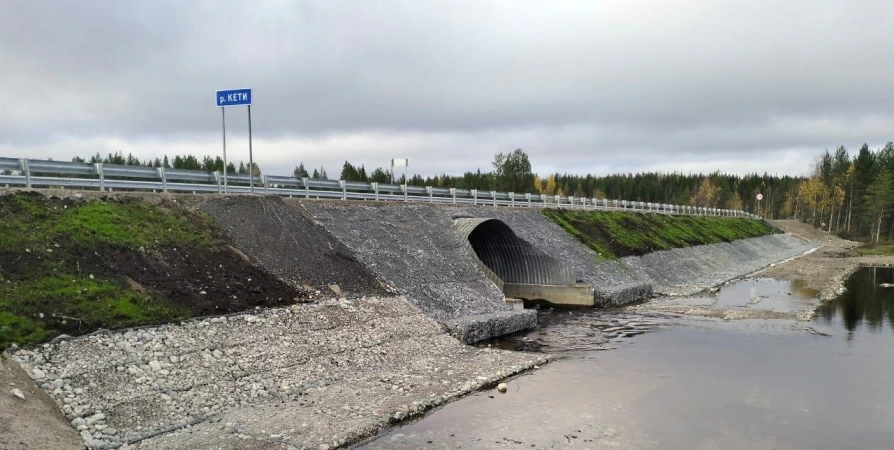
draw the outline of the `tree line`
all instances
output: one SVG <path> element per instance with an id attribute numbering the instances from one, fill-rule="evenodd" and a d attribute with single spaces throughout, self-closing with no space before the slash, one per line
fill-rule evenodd
<path id="1" fill-rule="evenodd" d="M 224 160 L 219 156 L 215 157 L 205 156 L 200 161 L 195 155 L 177 155 L 171 159 L 166 155 L 162 158 L 141 160 L 130 153 L 126 156 L 120 150 L 104 157 L 98 153 L 88 158 L 76 157 L 72 158 L 72 162 L 91 163 L 101 163 L 108 164 L 173 169 L 213 171 L 224 172 Z M 238 167 L 232 162 L 227 163 L 227 173 L 242 174 L 249 174 L 248 164 L 240 161 Z M 260 175 L 260 167 L 254 163 L 254 175 Z"/>
<path id="2" fill-rule="evenodd" d="M 817 157 L 811 167 L 810 175 L 788 190 L 782 211 L 787 217 L 802 220 L 829 231 L 847 236 L 868 237 L 872 243 L 878 243 L 883 237 L 889 240 L 894 239 L 894 221 L 891 214 L 894 203 L 894 143 L 889 142 L 882 147 L 872 151 L 866 143 L 852 157 L 843 145 L 831 153 L 827 151 Z"/>
<path id="3" fill-rule="evenodd" d="M 414 174 L 406 181 L 409 185 L 478 190 L 567 196 L 673 204 L 739 210 L 757 211 L 757 194 L 763 194 L 760 208 L 763 213 L 774 218 L 783 216 L 782 208 L 785 200 L 785 193 L 802 181 L 802 177 L 751 174 L 743 176 L 724 174 L 717 172 L 709 174 L 660 173 L 654 172 L 604 175 L 556 173 L 542 177 L 533 173 L 528 155 L 521 148 L 507 154 L 499 153 L 494 156 L 491 171 L 468 171 L 461 175 L 440 174 L 426 177 Z M 392 180 L 392 173 L 380 167 L 368 173 L 364 165 L 356 166 L 345 160 L 338 179 L 353 181 L 388 183 Z M 294 170 L 293 175 L 298 178 L 307 177 L 308 173 L 302 162 Z M 394 174 L 394 183 L 404 184 L 403 174 Z"/>

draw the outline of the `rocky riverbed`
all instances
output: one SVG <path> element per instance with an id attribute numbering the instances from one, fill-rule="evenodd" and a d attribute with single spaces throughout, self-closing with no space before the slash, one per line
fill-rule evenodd
<path id="1" fill-rule="evenodd" d="M 333 300 L 140 329 L 98 333 L 70 340 L 64 339 L 29 349 L 12 350 L 11 354 L 32 379 L 47 392 L 81 436 L 88 448 L 212 448 L 216 447 L 267 448 L 338 447 L 375 433 L 380 429 L 546 361 L 546 356 L 466 346 L 444 333 L 443 328 L 402 297 Z"/>

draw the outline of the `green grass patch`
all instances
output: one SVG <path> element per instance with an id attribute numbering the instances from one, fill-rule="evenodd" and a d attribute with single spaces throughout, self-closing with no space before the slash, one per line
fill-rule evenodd
<path id="1" fill-rule="evenodd" d="M 189 311 L 168 301 L 133 290 L 116 280 L 92 278 L 88 277 L 58 274 L 19 281 L 5 280 L 0 287 L 0 349 L 15 343 L 21 345 L 41 342 L 63 333 L 78 334 L 100 328 L 119 328 L 165 322 L 189 317 Z"/>
<path id="2" fill-rule="evenodd" d="M 759 220 L 719 217 L 689 216 L 676 216 L 660 214 L 645 214 L 625 212 L 591 211 L 545 209 L 541 213 L 603 257 L 610 259 L 633 255 L 642 255 L 654 251 L 730 241 L 771 234 L 777 231 Z"/>
<path id="3" fill-rule="evenodd" d="M 0 249 L 17 248 L 27 244 L 38 246 L 60 245 L 94 247 L 100 244 L 115 244 L 130 247 L 153 248 L 166 245 L 188 245 L 205 247 L 214 244 L 214 238 L 206 232 L 212 219 L 198 213 L 186 213 L 184 209 L 152 204 L 131 199 L 101 200 L 97 199 L 81 201 L 63 200 L 54 201 L 37 194 L 21 194 L 0 196 Z"/>
<path id="4" fill-rule="evenodd" d="M 856 253 L 862 256 L 894 256 L 894 244 L 882 244 L 880 245 L 870 246 L 866 247 L 862 247 L 855 249 Z"/>
<path id="5" fill-rule="evenodd" d="M 0 196 L 0 350 L 14 343 L 24 345 L 39 343 L 62 333 L 79 334 L 102 328 L 117 328 L 158 323 L 189 317 L 189 310 L 153 293 L 145 292 L 122 277 L 114 275 L 102 257 L 103 249 L 113 248 L 143 252 L 166 247 L 213 248 L 222 245 L 222 238 L 214 232 L 212 219 L 173 204 L 154 204 L 134 199 L 50 199 L 33 192 Z"/>

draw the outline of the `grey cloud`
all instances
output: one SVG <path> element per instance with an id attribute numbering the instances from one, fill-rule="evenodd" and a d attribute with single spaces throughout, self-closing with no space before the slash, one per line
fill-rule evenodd
<path id="1" fill-rule="evenodd" d="M 631 170 L 684 153 L 722 161 L 796 148 L 820 150 L 840 144 L 887 141 L 894 126 L 894 60 L 894 41 L 877 20 L 894 12 L 888 2 L 799 1 L 733 2 L 654 1 L 650 2 L 400 1 L 363 2 L 104 0 L 81 2 L 43 0 L 0 3 L 0 59 L 4 68 L 0 90 L 0 143 L 22 149 L 89 137 L 177 142 L 203 140 L 213 144 L 219 133 L 219 113 L 211 103 L 214 89 L 247 86 L 254 87 L 253 120 L 258 139 L 289 141 L 371 132 L 399 135 L 454 136 L 450 142 L 467 148 L 450 154 L 426 154 L 436 167 L 460 167 L 449 156 L 473 157 L 522 146 L 560 170 L 574 171 L 584 162 L 624 153 L 615 170 Z M 239 130 L 245 114 L 236 108 L 229 115 L 233 130 Z M 340 148 L 343 155 L 364 155 L 361 148 Z M 422 155 L 430 145 L 415 140 Z"/>

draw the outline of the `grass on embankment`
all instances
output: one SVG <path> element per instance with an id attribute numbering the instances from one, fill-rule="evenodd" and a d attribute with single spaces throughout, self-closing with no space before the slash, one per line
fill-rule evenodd
<path id="1" fill-rule="evenodd" d="M 0 195 L 0 350 L 14 343 L 24 345 L 42 342 L 61 334 L 82 334 L 101 328 L 118 328 L 159 323 L 196 316 L 243 309 L 265 301 L 271 294 L 290 302 L 294 296 L 286 286 L 243 261 L 232 251 L 209 217 L 189 210 L 168 199 L 152 202 L 134 198 L 57 199 L 30 192 Z"/>
<path id="2" fill-rule="evenodd" d="M 862 247 L 855 249 L 856 253 L 862 256 L 894 256 L 894 243 L 889 243 L 887 244 L 880 244 L 872 246 Z"/>
<path id="3" fill-rule="evenodd" d="M 772 234 L 777 231 L 759 220 L 719 217 L 689 216 L 677 216 L 661 214 L 646 214 L 626 212 L 591 211 L 544 209 L 542 214 L 553 221 L 590 248 L 605 258 L 612 259 L 634 255 L 642 255 L 650 252 L 712 243 L 729 242 L 735 240 Z"/>

